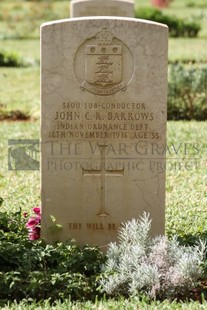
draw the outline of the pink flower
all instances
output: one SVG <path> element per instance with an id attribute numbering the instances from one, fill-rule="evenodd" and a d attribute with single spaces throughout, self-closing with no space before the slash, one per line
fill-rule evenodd
<path id="1" fill-rule="evenodd" d="M 39 224 L 40 222 L 40 218 L 38 217 L 31 217 L 26 224 L 27 229 L 28 228 L 32 228 Z"/>
<path id="2" fill-rule="evenodd" d="M 36 240 L 40 238 L 40 234 L 41 228 L 40 229 L 41 217 L 41 211 L 40 207 L 35 207 L 32 209 L 35 214 L 34 216 L 30 217 L 26 224 L 26 226 L 28 230 L 29 240 Z"/>
<path id="3" fill-rule="evenodd" d="M 24 212 L 23 215 L 25 218 L 28 216 L 28 212 Z"/>
<path id="4" fill-rule="evenodd" d="M 40 227 L 34 227 L 34 228 L 29 230 L 29 240 L 32 240 L 30 241 L 36 240 L 40 238 Z"/>
<path id="5" fill-rule="evenodd" d="M 38 215 L 42 212 L 41 211 L 40 207 L 35 207 L 32 209 L 34 212 L 35 213 Z"/>
<path id="6" fill-rule="evenodd" d="M 157 7 L 161 8 L 168 7 L 170 0 L 151 0 L 152 4 Z"/>

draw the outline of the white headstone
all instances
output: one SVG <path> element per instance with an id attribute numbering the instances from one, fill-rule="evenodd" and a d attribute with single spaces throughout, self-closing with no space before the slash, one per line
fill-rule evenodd
<path id="1" fill-rule="evenodd" d="M 109 17 L 98 18 L 81 18 L 62 20 L 43 24 L 41 29 L 42 61 L 42 119 L 41 123 L 42 143 L 42 234 L 48 241 L 75 238 L 79 244 L 95 244 L 102 247 L 117 239 L 117 229 L 121 223 L 140 216 L 144 211 L 149 212 L 152 218 L 152 235 L 164 234 L 165 194 L 165 156 L 167 84 L 167 45 L 168 31 L 167 26 L 143 20 Z M 62 225 L 61 231 L 55 228 L 56 223 Z"/>
<path id="2" fill-rule="evenodd" d="M 70 17 L 74 17 L 95 16 L 107 16 L 134 17 L 134 1 L 132 0 L 103 0 L 105 1 L 97 0 L 72 0 L 70 3 Z"/>

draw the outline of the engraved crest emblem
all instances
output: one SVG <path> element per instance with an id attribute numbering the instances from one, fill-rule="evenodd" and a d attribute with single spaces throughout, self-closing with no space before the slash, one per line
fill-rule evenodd
<path id="1" fill-rule="evenodd" d="M 91 40 L 91 45 L 89 39 L 82 49 L 84 48 L 84 71 L 81 72 L 85 75 L 81 78 L 81 89 L 86 90 L 92 93 L 99 95 L 111 95 L 121 90 L 126 90 L 128 85 L 127 84 L 124 77 L 124 71 L 128 71 L 123 67 L 126 66 L 126 62 L 124 65 L 123 52 L 125 47 L 125 54 L 130 53 L 126 46 L 110 32 L 106 28 L 102 28 Z"/>
<path id="2" fill-rule="evenodd" d="M 97 85 L 101 85 L 104 87 L 113 84 L 117 84 L 121 82 L 122 74 L 122 45 L 116 45 L 112 44 L 113 37 L 111 33 L 106 31 L 106 29 L 101 29 L 103 30 L 96 35 L 97 45 L 86 45 L 85 48 L 85 80 L 89 83 Z"/>

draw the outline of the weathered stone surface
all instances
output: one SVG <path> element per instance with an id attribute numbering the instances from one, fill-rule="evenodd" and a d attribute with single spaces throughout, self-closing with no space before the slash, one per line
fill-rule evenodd
<path id="1" fill-rule="evenodd" d="M 42 119 L 41 123 L 42 141 L 42 234 L 48 241 L 75 238 L 79 244 L 89 243 L 104 247 L 111 241 L 116 240 L 118 226 L 123 222 L 141 216 L 143 211 L 150 212 L 152 220 L 152 234 L 164 234 L 165 172 L 166 108 L 167 94 L 167 27 L 163 25 L 136 19 L 101 17 L 103 18 L 87 18 L 71 19 L 47 23 L 42 26 L 42 62 Z M 56 223 L 62 225 L 62 230 L 55 229 L 50 215 L 56 219 Z"/>
<path id="2" fill-rule="evenodd" d="M 95 16 L 111 16 L 130 17 L 134 17 L 134 1 L 132 0 L 103 0 L 105 1 L 97 0 L 72 0 L 70 3 L 70 17 L 74 17 Z"/>

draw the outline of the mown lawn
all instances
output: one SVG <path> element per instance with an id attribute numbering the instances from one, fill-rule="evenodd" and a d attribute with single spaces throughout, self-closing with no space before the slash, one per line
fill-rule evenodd
<path id="1" fill-rule="evenodd" d="M 0 85 L 0 102 L 3 108 L 8 111 L 15 110 L 19 110 L 36 118 L 40 118 L 40 72 L 39 67 L 31 67 L 27 68 L 1 68 L 0 75 L 2 83 Z"/>

